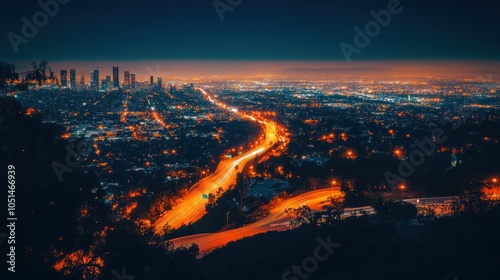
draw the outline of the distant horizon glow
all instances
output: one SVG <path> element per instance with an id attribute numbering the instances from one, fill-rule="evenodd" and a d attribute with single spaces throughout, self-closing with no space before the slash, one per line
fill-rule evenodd
<path id="1" fill-rule="evenodd" d="M 119 66 L 120 80 L 122 80 L 124 71 L 128 71 L 132 74 L 136 74 L 137 81 L 149 81 L 149 76 L 166 78 L 171 77 L 186 77 L 193 78 L 203 76 L 243 76 L 266 75 L 298 75 L 307 76 L 311 75 L 332 76 L 346 75 L 353 76 L 368 76 L 380 74 L 389 75 L 466 75 L 470 76 L 491 75 L 500 75 L 500 62 L 494 61 L 462 61 L 458 60 L 450 61 L 360 61 L 349 63 L 342 61 L 306 60 L 262 60 L 258 61 L 238 60 L 144 60 L 98 61 L 71 61 L 48 61 L 48 65 L 58 78 L 61 70 L 76 69 L 77 80 L 83 72 L 87 78 L 97 65 L 99 69 L 101 79 L 112 75 L 113 66 Z M 16 72 L 25 72 L 31 69 L 30 62 L 16 62 Z"/>

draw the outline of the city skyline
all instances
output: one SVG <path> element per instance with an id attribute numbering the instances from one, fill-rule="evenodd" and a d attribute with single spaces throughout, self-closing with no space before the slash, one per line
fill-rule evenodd
<path id="1" fill-rule="evenodd" d="M 449 61 L 361 61 L 354 63 L 347 63 L 343 61 L 286 61 L 276 60 L 258 61 L 204 60 L 200 61 L 192 60 L 146 60 L 139 61 L 49 61 L 49 67 L 56 73 L 65 70 L 74 69 L 77 74 L 86 73 L 90 76 L 97 66 L 103 76 L 110 76 L 114 78 L 113 67 L 119 67 L 119 80 L 124 81 L 124 72 L 137 74 L 138 82 L 149 82 L 150 76 L 166 78 L 174 78 L 181 77 L 194 78 L 200 76 L 219 76 L 272 75 L 308 74 L 339 75 L 348 75 L 364 73 L 371 74 L 385 74 L 400 73 L 418 75 L 436 74 L 445 72 L 450 75 L 500 75 L 500 62 L 492 61 L 465 61 L 461 60 Z M 15 63 L 16 71 L 23 73 L 31 70 L 31 62 Z"/>
<path id="2" fill-rule="evenodd" d="M 427 279 L 498 279 L 500 220 L 500 34 L 498 19 L 500 2 L 456 0 L 157 0 L 131 1 L 18 0 L 3 3 L 0 16 L 0 165 L 8 184 L 0 210 L 7 234 L 0 233 L 1 253 L 8 280 L 48 279 L 55 280 L 241 280 L 271 279 L 292 280 L 354 279 L 358 280 Z"/>

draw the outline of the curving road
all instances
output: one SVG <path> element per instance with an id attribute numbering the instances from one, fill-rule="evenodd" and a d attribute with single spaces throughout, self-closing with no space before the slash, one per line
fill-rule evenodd
<path id="1" fill-rule="evenodd" d="M 205 213 L 205 200 L 202 196 L 210 193 L 214 193 L 220 188 L 226 189 L 236 182 L 237 170 L 243 169 L 249 161 L 268 150 L 278 139 L 276 125 L 240 112 L 236 109 L 217 101 L 202 89 L 196 89 L 203 93 L 208 100 L 221 108 L 228 110 L 237 115 L 263 124 L 266 132 L 266 141 L 261 145 L 253 150 L 233 159 L 222 161 L 214 174 L 202 180 L 191 188 L 189 193 L 181 202 L 154 223 L 155 233 L 161 233 L 166 224 L 174 228 L 199 220 Z M 186 236 L 170 240 L 175 247 L 188 247 L 193 244 L 198 244 L 201 258 L 215 249 L 226 245 L 227 243 L 269 231 L 284 231 L 289 229 L 289 223 L 291 219 L 284 211 L 288 208 L 296 208 L 305 204 L 315 212 L 321 211 L 323 206 L 328 203 L 328 198 L 332 196 L 343 196 L 339 188 L 334 189 L 322 189 L 308 192 L 290 199 L 286 201 L 281 205 L 272 210 L 268 216 L 254 223 L 236 229 L 215 233 L 209 233 Z M 441 198 L 419 198 L 404 200 L 417 205 L 433 204 L 438 205 L 448 205 L 455 197 L 443 197 Z M 344 216 L 354 216 L 363 213 L 375 213 L 372 207 L 367 206 L 358 208 L 346 208 Z"/>
<path id="2" fill-rule="evenodd" d="M 291 219 L 284 211 L 289 207 L 296 208 L 302 205 L 306 205 L 316 212 L 321 211 L 323 206 L 327 203 L 329 197 L 334 196 L 341 196 L 340 188 L 336 188 L 331 193 L 330 189 L 322 189 L 309 192 L 290 199 L 286 201 L 280 206 L 272 210 L 269 216 L 261 220 L 243 227 L 231 230 L 215 233 L 200 234 L 182 237 L 170 240 L 176 248 L 181 247 L 188 247 L 194 244 L 198 244 L 200 251 L 200 258 L 217 248 L 225 246 L 229 242 L 235 241 L 261 233 L 272 231 L 284 231 L 289 229 L 289 223 Z M 430 198 L 421 198 L 407 199 L 403 201 L 419 206 L 431 205 L 438 206 L 444 206 L 449 205 L 458 197 L 434 197 Z M 374 208 L 368 206 L 356 208 L 346 208 L 343 216 L 361 216 L 363 212 L 367 214 L 375 214 Z"/>
<path id="3" fill-rule="evenodd" d="M 180 203 L 176 205 L 170 210 L 164 213 L 153 225 L 155 233 L 160 235 L 164 230 L 165 226 L 168 225 L 172 228 L 178 228 L 184 224 L 189 224 L 198 220 L 206 213 L 205 206 L 207 199 L 203 197 L 210 193 L 215 194 L 219 188 L 226 190 L 232 185 L 236 183 L 238 170 L 242 170 L 249 161 L 264 153 L 278 141 L 278 136 L 276 124 L 257 120 L 251 116 L 240 113 L 235 109 L 221 103 L 216 103 L 218 106 L 231 111 L 240 116 L 263 124 L 266 136 L 264 142 L 259 146 L 246 153 L 232 159 L 222 161 L 213 174 L 205 178 L 191 187 L 188 194 L 184 197 Z M 213 100 L 206 91 L 199 89 L 209 100 Z"/>
<path id="4" fill-rule="evenodd" d="M 182 237 L 171 240 L 175 247 L 188 247 L 194 243 L 198 245 L 200 250 L 200 257 L 217 248 L 224 246 L 229 242 L 234 241 L 257 234 L 272 231 L 284 231 L 289 229 L 290 217 L 285 213 L 285 209 L 291 207 L 296 208 L 302 205 L 306 205 L 314 211 L 320 211 L 327 202 L 329 196 L 341 196 L 340 187 L 332 190 L 328 189 L 322 189 L 313 191 L 297 196 L 286 201 L 282 205 L 270 211 L 270 215 L 256 222 L 240 228 L 216 233 L 212 233 L 200 234 Z"/>

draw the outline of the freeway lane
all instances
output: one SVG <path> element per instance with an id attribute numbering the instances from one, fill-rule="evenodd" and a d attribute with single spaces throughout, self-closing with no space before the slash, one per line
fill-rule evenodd
<path id="1" fill-rule="evenodd" d="M 193 243 L 198 245 L 200 250 L 200 258 L 217 248 L 225 246 L 227 243 L 269 231 L 284 231 L 289 229 L 289 223 L 291 219 L 285 212 L 288 207 L 296 208 L 302 205 L 306 205 L 311 208 L 314 212 L 321 211 L 323 206 L 327 203 L 329 196 L 341 196 L 340 188 L 336 188 L 331 194 L 330 189 L 322 189 L 309 192 L 290 199 L 271 211 L 270 215 L 263 219 L 240 228 L 216 233 L 206 233 L 182 237 L 170 240 L 176 248 L 181 247 L 188 247 Z M 419 206 L 432 205 L 443 206 L 448 205 L 457 198 L 455 197 L 437 197 L 433 198 L 422 198 L 406 199 L 405 201 Z M 364 212 L 367 214 L 375 214 L 374 208 L 368 206 L 356 208 L 346 208 L 343 216 L 357 216 Z"/>
<path id="2" fill-rule="evenodd" d="M 207 200 L 203 198 L 204 193 L 206 195 L 210 193 L 214 194 L 220 188 L 226 190 L 236 182 L 237 172 L 236 165 L 240 171 L 249 161 L 265 152 L 268 147 L 260 147 L 233 159 L 221 162 L 214 174 L 205 178 L 190 188 L 188 195 L 178 204 L 156 221 L 154 225 L 156 233 L 161 233 L 167 224 L 173 228 L 177 228 L 185 224 L 197 221 L 206 213 L 205 206 Z"/>
<path id="3" fill-rule="evenodd" d="M 226 190 L 232 185 L 236 183 L 238 170 L 242 170 L 248 162 L 263 154 L 275 144 L 278 140 L 278 136 L 276 124 L 263 121 L 258 121 L 253 117 L 237 112 L 237 110 L 221 103 L 216 103 L 217 105 L 242 117 L 258 122 L 263 125 L 265 132 L 265 139 L 262 144 L 250 151 L 232 159 L 222 161 L 216 170 L 213 174 L 205 178 L 191 187 L 188 194 L 184 197 L 180 203 L 176 205 L 170 210 L 164 213 L 153 225 L 155 234 L 161 234 L 164 230 L 165 226 L 168 225 L 172 228 L 176 229 L 185 224 L 189 224 L 197 221 L 206 214 L 205 205 L 207 200 L 202 197 L 210 193 L 215 194 L 219 188 Z M 208 93 L 200 89 L 204 95 L 208 96 Z"/>
<path id="4" fill-rule="evenodd" d="M 194 243 L 198 244 L 200 251 L 200 257 L 219 247 L 225 246 L 228 242 L 234 241 L 257 234 L 269 231 L 284 231 L 289 229 L 289 225 L 290 217 L 285 213 L 285 209 L 291 207 L 296 208 L 302 205 L 306 205 L 314 211 L 319 211 L 327 202 L 329 196 L 341 196 L 340 188 L 336 188 L 332 193 L 330 189 L 322 189 L 309 192 L 290 199 L 286 201 L 281 205 L 275 209 L 271 210 L 270 215 L 254 223 L 235 229 L 222 232 L 201 234 L 182 237 L 171 240 L 175 247 L 188 247 Z"/>

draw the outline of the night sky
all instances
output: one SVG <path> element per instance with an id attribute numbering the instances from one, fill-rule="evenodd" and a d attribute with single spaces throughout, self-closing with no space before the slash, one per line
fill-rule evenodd
<path id="1" fill-rule="evenodd" d="M 389 0 L 244 0 L 230 12 L 224 13 L 224 21 L 220 20 L 211 0 L 114 1 L 90 0 L 72 0 L 60 7 L 60 11 L 48 21 L 28 43 L 19 45 L 19 53 L 15 53 L 6 35 L 11 31 L 21 36 L 22 16 L 32 19 L 34 13 L 41 9 L 36 0 L 28 1 L 6 1 L 2 4 L 0 29 L 3 36 L 0 41 L 1 59 L 11 62 L 46 59 L 50 61 L 81 60 L 108 60 L 184 59 L 263 60 L 344 60 L 339 46 L 341 42 L 353 43 L 355 25 L 363 28 L 372 18 L 369 11 L 386 9 Z M 500 60 L 500 24 L 497 1 L 431 0 L 402 0 L 403 11 L 392 19 L 360 54 L 353 55 L 353 60 L 406 60 L 432 59 Z"/>

